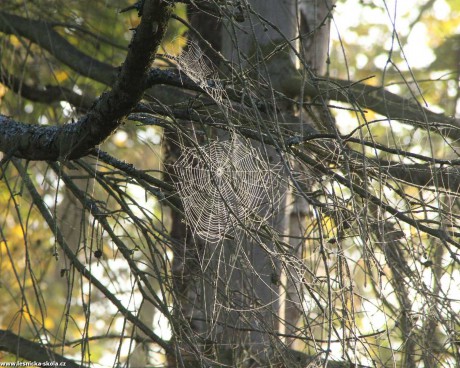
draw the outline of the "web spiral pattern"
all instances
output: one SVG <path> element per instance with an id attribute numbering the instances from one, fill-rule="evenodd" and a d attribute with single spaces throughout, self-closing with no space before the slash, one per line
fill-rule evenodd
<path id="1" fill-rule="evenodd" d="M 237 229 L 253 227 L 271 216 L 275 211 L 282 196 L 281 183 L 279 176 L 280 169 L 279 165 L 273 165 L 264 160 L 259 152 L 248 144 L 233 140 L 221 142 L 217 141 L 197 149 L 185 149 L 175 166 L 175 171 L 178 179 L 176 186 L 183 203 L 187 223 L 194 230 L 194 234 L 209 242 L 216 242 L 220 240 L 226 235 L 234 235 Z M 257 220 L 251 215 L 257 215 Z"/>

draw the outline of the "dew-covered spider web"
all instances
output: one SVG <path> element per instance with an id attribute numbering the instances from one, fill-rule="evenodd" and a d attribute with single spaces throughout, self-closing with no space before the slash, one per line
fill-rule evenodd
<path id="1" fill-rule="evenodd" d="M 225 113 L 231 138 L 227 140 L 217 140 L 206 145 L 194 148 L 183 147 L 182 155 L 175 164 L 176 185 L 184 207 L 186 221 L 194 234 L 209 242 L 217 242 L 227 235 L 235 236 L 237 230 L 253 229 L 262 224 L 275 213 L 283 195 L 281 180 L 281 166 L 270 163 L 262 153 L 250 142 L 236 136 L 231 115 L 231 104 L 220 80 L 218 74 L 211 61 L 207 59 L 197 43 L 189 40 L 185 48 L 176 59 L 179 69 L 204 90 Z"/>
<path id="2" fill-rule="evenodd" d="M 226 141 L 215 141 L 207 145 L 197 148 L 185 148 L 181 156 L 175 165 L 175 172 L 177 176 L 176 186 L 183 203 L 187 223 L 192 229 L 194 234 L 209 242 L 216 242 L 220 240 L 226 235 L 234 235 L 236 230 L 253 229 L 266 221 L 276 210 L 283 195 L 280 177 L 281 169 L 280 165 L 272 165 L 264 159 L 262 154 L 248 142 L 233 139 Z"/>
<path id="3" fill-rule="evenodd" d="M 200 87 L 219 105 L 224 105 L 227 101 L 222 83 L 219 78 L 218 74 L 211 61 L 207 59 L 205 54 L 197 43 L 190 40 L 187 40 L 187 45 L 179 56 L 174 58 L 177 62 L 179 69 Z"/>

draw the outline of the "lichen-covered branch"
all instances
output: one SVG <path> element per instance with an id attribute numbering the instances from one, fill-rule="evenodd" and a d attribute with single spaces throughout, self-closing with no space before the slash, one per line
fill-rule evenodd
<path id="1" fill-rule="evenodd" d="M 145 1 L 142 19 L 134 35 L 125 61 L 111 91 L 104 94 L 99 98 L 90 111 L 75 123 L 57 127 L 45 127 L 20 123 L 9 117 L 0 116 L 0 151 L 6 152 L 20 158 L 25 158 L 31 160 L 47 160 L 74 159 L 84 156 L 93 148 L 104 141 L 121 124 L 123 120 L 139 102 L 146 87 L 144 82 L 148 71 L 155 57 L 156 52 L 164 35 L 172 10 L 172 5 L 162 0 Z M 66 46 L 63 40 L 59 41 L 57 45 L 47 39 L 36 38 L 43 47 L 57 48 Z M 24 24 L 15 18 L 19 23 L 18 27 L 30 27 L 29 23 Z M 8 29 L 14 28 L 7 21 Z"/>

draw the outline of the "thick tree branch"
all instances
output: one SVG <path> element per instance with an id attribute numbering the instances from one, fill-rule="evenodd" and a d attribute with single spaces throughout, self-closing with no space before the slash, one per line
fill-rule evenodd
<path id="1" fill-rule="evenodd" d="M 455 139 L 460 139 L 460 119 L 433 112 L 412 99 L 407 99 L 390 92 L 382 87 L 376 87 L 367 85 L 363 83 L 355 83 L 338 79 L 331 79 L 327 80 L 318 80 L 313 83 L 309 82 L 305 83 L 305 93 L 313 98 L 321 98 L 349 103 L 356 106 L 376 112 L 391 119 L 403 121 L 405 123 L 427 130 L 433 131 L 450 138 Z"/>
<path id="2" fill-rule="evenodd" d="M 31 362 L 52 362 L 61 363 L 68 368 L 83 368 L 85 367 L 48 349 L 44 346 L 38 343 L 31 341 L 13 333 L 13 332 L 6 330 L 0 330 L 0 351 L 5 351 L 15 355 L 19 358 L 25 359 Z"/>
<path id="3" fill-rule="evenodd" d="M 434 186 L 457 193 L 460 191 L 460 168 L 449 166 L 442 166 L 426 164 L 417 164 L 407 165 L 399 163 L 395 163 L 389 162 L 385 170 L 394 179 L 403 181 L 412 185 L 416 185 L 421 187 Z"/>
<path id="4" fill-rule="evenodd" d="M 390 92 L 384 88 L 371 86 L 364 83 L 356 83 L 338 79 L 328 79 L 305 83 L 304 89 L 304 93 L 313 99 L 333 100 L 352 104 L 361 108 L 370 110 L 394 120 L 398 120 L 408 124 L 422 129 L 431 131 L 455 140 L 460 139 L 460 119 L 433 112 L 412 99 L 405 98 Z M 186 88 L 192 90 L 201 90 L 195 83 L 185 76 L 183 77 L 178 73 L 165 70 L 153 69 L 149 73 L 148 83 L 152 86 L 156 84 L 165 84 L 173 86 Z M 288 78 L 286 79 L 296 85 L 296 78 L 293 79 Z M 231 90 L 229 95 L 235 95 L 235 91 Z"/>
<path id="5" fill-rule="evenodd" d="M 273 45 L 262 47 L 261 51 L 265 57 L 266 68 L 273 69 L 271 76 L 271 85 L 277 85 L 280 92 L 291 98 L 297 97 L 301 91 L 305 95 L 317 101 L 326 108 L 326 101 L 333 100 L 349 103 L 353 106 L 371 110 L 391 119 L 398 120 L 426 130 L 430 130 L 453 139 L 460 139 L 460 120 L 430 111 L 414 98 L 404 98 L 387 90 L 383 86 L 375 87 L 363 83 L 330 78 L 318 78 L 307 68 L 308 78 L 302 75 L 287 58 L 287 53 L 281 51 L 285 45 L 283 43 L 275 47 Z M 253 66 L 258 68 L 260 65 Z"/>
<path id="6" fill-rule="evenodd" d="M 143 16 L 132 40 L 128 54 L 117 79 L 111 91 L 102 95 L 89 113 L 81 118 L 78 122 L 58 127 L 33 126 L 17 122 L 7 116 L 0 116 L 0 150 L 21 158 L 26 158 L 30 160 L 45 160 L 74 159 L 86 155 L 90 150 L 103 141 L 120 125 L 124 118 L 139 102 L 146 87 L 145 82 L 147 72 L 154 59 L 156 52 L 165 32 L 172 9 L 170 4 L 162 0 L 145 1 Z"/>

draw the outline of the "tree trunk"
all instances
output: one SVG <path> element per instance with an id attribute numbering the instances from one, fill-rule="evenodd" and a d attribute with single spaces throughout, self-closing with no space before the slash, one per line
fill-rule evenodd
<path id="1" fill-rule="evenodd" d="M 200 240 L 196 235 L 194 243 L 181 221 L 174 221 L 173 234 L 181 234 L 185 237 L 179 241 L 184 247 L 176 254 L 174 271 L 182 316 L 190 320 L 190 328 L 201 343 L 204 357 L 234 366 L 260 365 L 275 361 L 282 362 L 288 350 L 278 333 L 294 333 L 301 315 L 299 306 L 302 292 L 295 270 L 287 266 L 282 274 L 283 264 L 275 245 L 279 240 L 288 239 L 298 257 L 304 252 L 302 238 L 304 234 L 308 205 L 304 199 L 294 196 L 284 197 L 278 202 L 279 209 L 267 223 L 274 230 L 272 239 L 251 237 L 241 230 L 233 234 L 234 240 L 223 240 L 216 243 Z M 292 106 L 272 99 L 271 90 L 282 90 L 285 73 L 292 69 L 279 70 L 283 64 L 265 62 L 267 55 L 280 44 L 286 45 L 282 55 L 286 64 L 295 64 L 294 50 L 299 50 L 299 11 L 315 10 L 315 20 L 309 19 L 308 28 L 314 38 L 300 38 L 305 44 L 301 51 L 309 56 L 308 61 L 315 65 L 316 71 L 324 71 L 329 27 L 319 28 L 326 5 L 321 5 L 319 12 L 316 3 L 304 2 L 301 9 L 297 0 L 252 0 L 249 7 L 241 9 L 245 20 L 240 24 L 229 23 L 224 25 L 221 45 L 215 36 L 219 25 L 211 18 L 203 19 L 203 15 L 191 17 L 192 25 L 202 36 L 213 35 L 207 41 L 234 65 L 234 72 L 255 69 L 250 74 L 260 86 L 269 84 L 270 88 L 249 88 L 245 91 L 255 99 L 261 97 L 268 101 L 266 109 L 274 120 L 270 123 L 275 125 L 283 120 L 283 111 L 292 113 Z M 251 141 L 252 147 L 262 153 L 262 158 L 270 163 L 271 167 L 281 166 L 281 177 L 288 178 L 285 160 L 275 148 Z M 233 136 L 231 132 L 216 132 L 219 141 L 237 139 L 239 143 L 246 144 Z M 197 260 L 204 276 L 195 278 L 192 273 L 197 272 Z M 283 180 L 280 191 L 286 191 L 288 187 L 287 180 Z M 228 125 L 233 125 L 230 108 Z M 262 216 L 266 213 L 268 206 L 261 208 Z M 241 82 L 235 74 L 235 84 Z M 266 202 L 270 203 L 274 199 L 266 197 Z M 316 45 L 317 40 L 324 43 L 320 46 Z M 185 352 L 190 349 L 182 345 Z M 304 28 L 307 22 L 302 18 Z M 280 278 L 284 283 L 279 285 Z M 302 124 L 301 116 L 298 124 Z"/>

